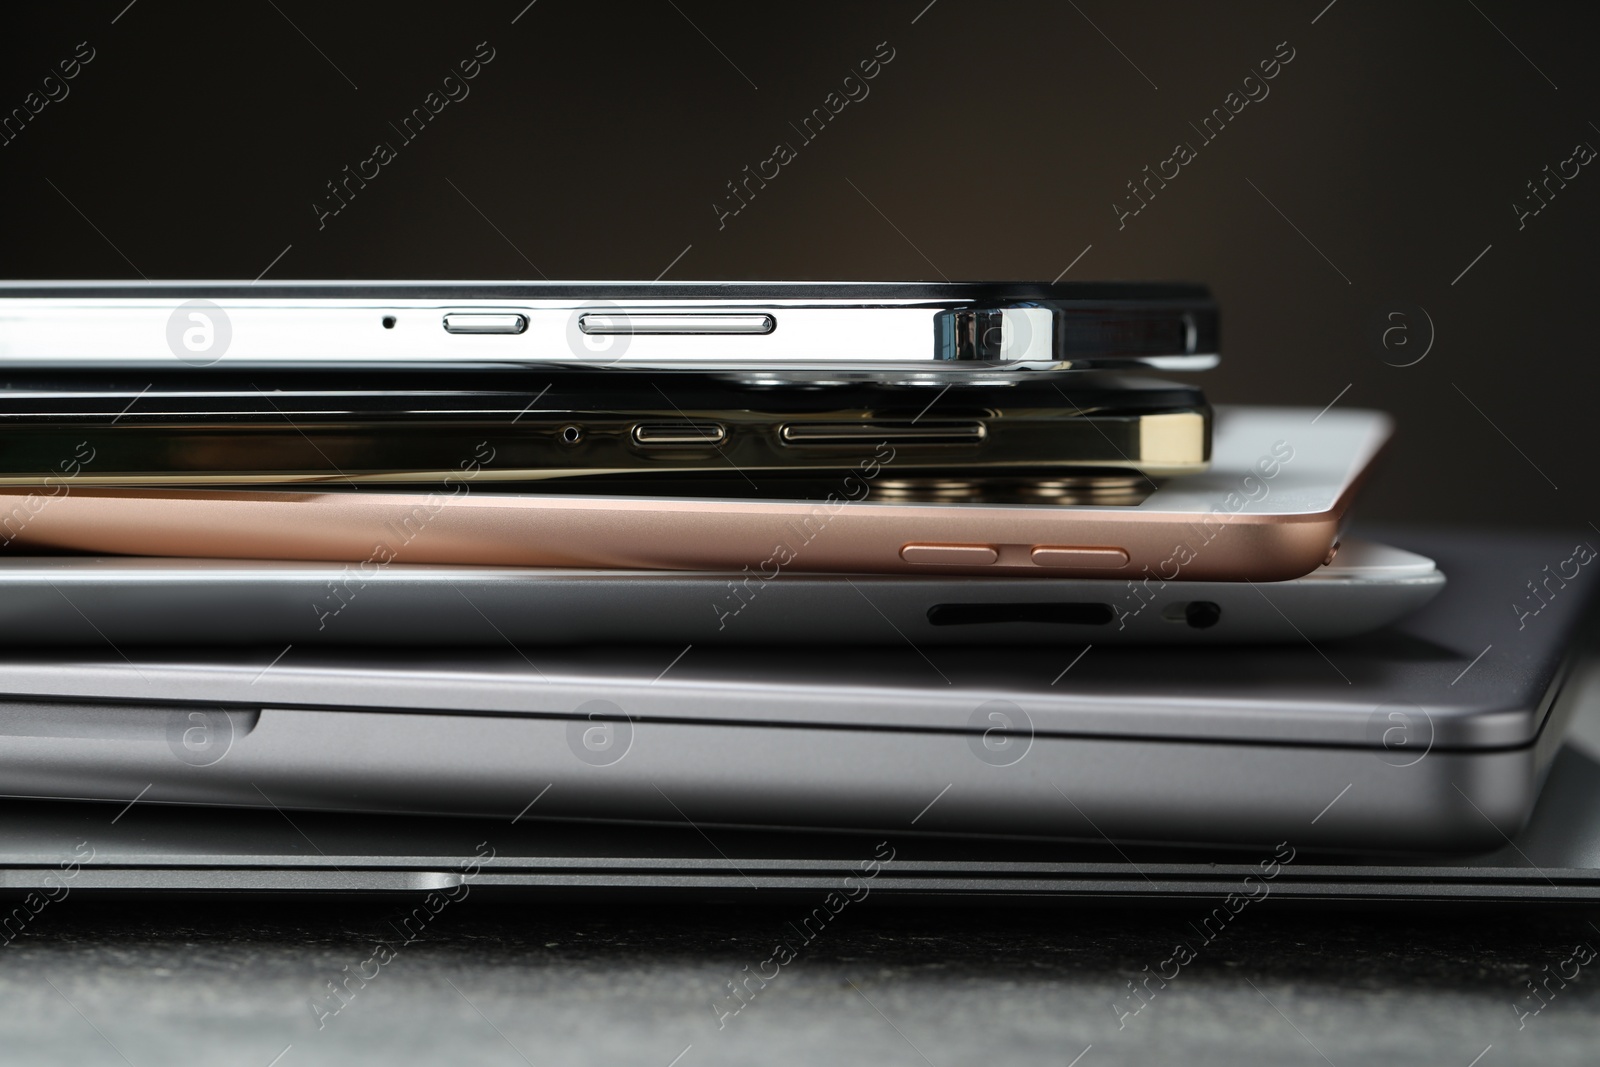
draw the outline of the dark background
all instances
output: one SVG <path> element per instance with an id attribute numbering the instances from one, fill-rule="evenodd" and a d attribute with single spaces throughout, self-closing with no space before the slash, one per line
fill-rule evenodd
<path id="1" fill-rule="evenodd" d="M 0 189 L 6 209 L 0 275 L 13 278 L 257 278 L 405 278 L 720 279 L 1056 278 L 1191 279 L 1211 284 L 1224 306 L 1224 367 L 1204 379 L 1216 401 L 1379 406 L 1399 415 L 1402 437 L 1363 509 L 1375 519 L 1552 525 L 1592 537 L 1594 332 L 1600 168 L 1586 167 L 1519 231 L 1514 204 L 1529 181 L 1600 138 L 1593 7 L 1476 2 L 1034 3 L 952 0 L 790 5 L 660 0 L 632 5 L 553 0 L 405 6 L 254 0 L 228 5 L 116 0 L 4 11 L 0 48 L 0 109 L 8 113 L 84 40 L 96 58 L 0 152 Z M 1213 142 L 1202 147 L 1191 129 L 1284 41 L 1295 57 Z M 895 57 L 812 143 L 802 145 L 791 128 L 885 41 Z M 390 129 L 485 41 L 495 59 L 408 145 Z M 320 229 L 313 203 L 382 139 L 399 156 Z M 1200 155 L 1121 228 L 1112 205 L 1183 139 Z M 782 140 L 800 153 L 742 212 L 719 223 L 713 204 Z M 1410 347 L 1383 349 L 1378 334 L 1398 321 Z"/>
<path id="2" fill-rule="evenodd" d="M 1493 0 L 1304 0 L 1221 4 L 935 0 L 797 5 L 667 0 L 629 5 L 557 0 L 415 4 L 97 2 L 0 7 L 0 117 L 87 40 L 96 58 L 0 152 L 0 277 L 21 278 L 352 278 L 753 279 L 1056 278 L 1191 279 L 1211 284 L 1225 308 L 1225 365 L 1204 380 L 1217 401 L 1384 407 L 1400 416 L 1401 437 L 1362 512 L 1377 519 L 1549 525 L 1592 539 L 1594 375 L 1600 169 L 1590 165 L 1519 231 L 1513 203 L 1541 170 L 1600 140 L 1595 8 Z M 86 1063 L 535 1063 L 974 1062 L 1459 1064 L 1593 1062 L 1596 1037 L 1592 976 L 1518 1032 L 1526 983 L 1588 935 L 1591 916 L 1530 909 L 1506 915 L 1284 916 L 1265 909 L 1123 1033 L 1111 1005 L 1187 917 L 1086 909 L 863 912 L 726 1034 L 715 1030 L 708 997 L 753 960 L 789 913 L 520 905 L 455 913 L 327 1034 L 309 1026 L 307 995 L 366 950 L 379 911 L 356 901 L 308 898 L 282 904 L 74 900 L 0 952 L 0 1047 L 15 1056 Z M 345 165 L 353 166 L 484 40 L 496 58 L 349 206 L 319 229 L 313 205 Z M 1296 58 L 1146 209 L 1120 229 L 1112 204 L 1283 41 Z M 713 202 L 885 40 L 895 59 L 745 210 L 719 228 Z M 1407 313 L 1409 348 L 1385 350 L 1375 338 L 1391 311 Z"/>

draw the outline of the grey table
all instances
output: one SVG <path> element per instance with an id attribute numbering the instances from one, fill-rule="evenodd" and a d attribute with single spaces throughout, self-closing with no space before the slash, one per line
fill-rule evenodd
<path id="1" fill-rule="evenodd" d="M 1589 964 L 1564 988 L 1553 978 L 1539 1013 L 1525 983 L 1561 970 L 1578 942 L 1600 943 L 1590 910 L 1535 908 L 1444 913 L 1375 913 L 1277 908 L 1271 899 L 1245 915 L 1144 1002 L 1127 985 L 1162 967 L 1201 909 L 921 909 L 859 903 L 805 944 L 789 928 L 800 908 L 617 908 L 604 903 L 532 906 L 464 900 L 381 966 L 368 965 L 378 938 L 396 944 L 390 903 L 333 898 L 281 902 L 125 903 L 67 899 L 53 905 L 0 953 L 0 1058 L 9 1063 L 294 1065 L 415 1062 L 678 1065 L 867 1062 L 949 1065 L 987 1061 L 1048 1064 L 1177 1063 L 1431 1064 L 1594 1063 L 1600 1042 L 1600 964 Z M 327 995 L 325 982 L 344 978 L 348 969 L 378 974 L 344 1003 Z M 800 947 L 788 966 L 762 965 L 783 936 Z M 777 970 L 770 983 L 751 980 L 741 1003 L 726 984 Z"/>

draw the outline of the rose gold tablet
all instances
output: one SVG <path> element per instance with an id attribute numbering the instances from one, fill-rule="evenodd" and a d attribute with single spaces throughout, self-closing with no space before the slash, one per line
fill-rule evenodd
<path id="1" fill-rule="evenodd" d="M 788 571 L 989 574 L 1176 580 L 1283 580 L 1306 574 L 1330 558 L 1348 503 L 1393 429 L 1389 417 L 1374 411 L 1225 407 L 1216 410 L 1212 467 L 1207 473 L 1133 485 L 1081 504 L 1066 485 L 1052 498 L 1045 483 L 1027 503 L 993 503 L 938 487 L 908 486 L 896 479 L 893 446 L 866 447 L 839 484 L 810 500 L 782 499 L 503 493 L 462 476 L 433 492 L 74 489 L 69 476 L 37 489 L 0 491 L 0 545 L 109 554 L 343 561 L 369 570 L 395 562 L 741 571 L 754 584 Z"/>

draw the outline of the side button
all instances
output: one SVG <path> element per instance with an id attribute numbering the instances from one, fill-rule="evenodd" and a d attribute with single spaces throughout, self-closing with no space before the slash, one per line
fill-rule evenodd
<path id="1" fill-rule="evenodd" d="M 580 314 L 578 321 L 580 332 L 591 335 L 661 335 L 768 334 L 773 332 L 776 326 L 775 318 L 769 314 L 646 312 L 615 311 L 608 313 L 595 312 Z"/>
<path id="2" fill-rule="evenodd" d="M 454 334 L 520 334 L 527 328 L 528 320 L 525 315 L 510 313 L 468 313 L 455 312 L 444 315 L 443 322 L 445 331 Z"/>
<path id="3" fill-rule="evenodd" d="M 632 432 L 633 441 L 640 446 L 660 445 L 674 446 L 718 445 L 726 439 L 727 433 L 723 425 L 712 423 L 675 423 L 671 424 L 640 424 L 635 426 Z"/>
<path id="4" fill-rule="evenodd" d="M 936 544 L 906 544 L 900 551 L 900 556 L 905 562 L 913 564 L 977 566 L 995 564 L 999 554 L 993 547 L 984 545 Z"/>
<path id="5" fill-rule="evenodd" d="M 1102 547 L 1037 546 L 1031 552 L 1031 560 L 1036 566 L 1058 568 L 1119 568 L 1129 563 L 1129 554 L 1121 548 Z"/>

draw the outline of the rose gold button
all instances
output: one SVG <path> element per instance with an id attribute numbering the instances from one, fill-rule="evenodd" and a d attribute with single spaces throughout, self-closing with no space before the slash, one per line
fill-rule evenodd
<path id="1" fill-rule="evenodd" d="M 985 545 L 939 544 L 906 544 L 900 551 L 901 558 L 907 563 L 918 564 L 975 566 L 991 565 L 997 561 L 998 553 L 993 547 Z"/>
<path id="2" fill-rule="evenodd" d="M 1036 566 L 1058 568 L 1120 568 L 1129 562 L 1129 554 L 1121 548 L 1101 547 L 1036 546 L 1031 553 L 1032 561 Z"/>

